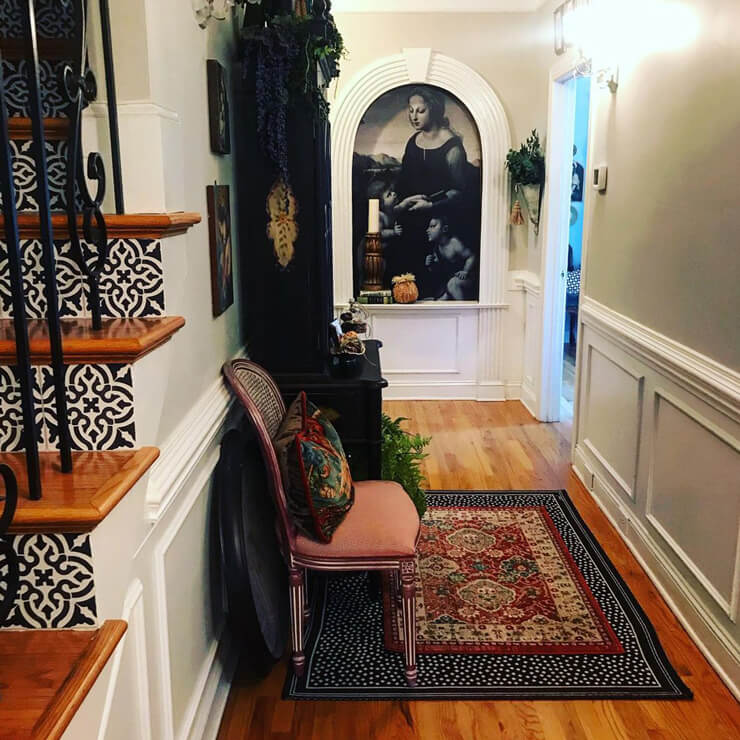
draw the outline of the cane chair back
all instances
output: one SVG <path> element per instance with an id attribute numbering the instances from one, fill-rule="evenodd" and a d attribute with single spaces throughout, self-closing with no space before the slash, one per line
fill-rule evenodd
<path id="1" fill-rule="evenodd" d="M 294 551 L 296 532 L 295 526 L 289 514 L 279 466 L 272 440 L 279 428 L 285 414 L 286 408 L 279 391 L 273 380 L 263 368 L 248 360 L 241 359 L 228 362 L 223 366 L 224 376 L 244 408 L 247 415 L 254 428 L 264 459 L 271 491 L 277 509 L 281 541 L 286 549 L 285 556 Z"/>

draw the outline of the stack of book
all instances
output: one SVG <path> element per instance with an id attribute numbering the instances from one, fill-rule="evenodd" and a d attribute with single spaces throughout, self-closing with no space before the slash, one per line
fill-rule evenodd
<path id="1" fill-rule="evenodd" d="M 389 304 L 393 303 L 392 290 L 378 290 L 376 291 L 360 291 L 358 299 L 358 303 L 365 304 Z"/>

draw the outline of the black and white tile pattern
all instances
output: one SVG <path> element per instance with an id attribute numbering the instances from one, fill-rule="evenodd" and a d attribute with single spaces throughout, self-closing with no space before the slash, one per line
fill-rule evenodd
<path id="1" fill-rule="evenodd" d="M 108 259 L 100 281 L 102 315 L 110 317 L 140 317 L 164 315 L 165 305 L 160 242 L 155 240 L 116 239 L 111 241 Z M 71 243 L 56 243 L 57 281 L 61 317 L 90 317 L 86 282 L 72 254 Z M 46 318 L 46 308 L 41 257 L 41 244 L 39 240 L 24 240 L 21 244 L 27 317 L 32 318 Z M 6 244 L 0 241 L 0 318 L 12 318 L 12 298 L 10 288 Z"/>
<path id="2" fill-rule="evenodd" d="M 96 604 L 92 558 L 89 534 L 29 534 L 6 537 L 18 556 L 20 569 L 20 585 L 14 606 L 4 627 L 35 629 L 56 629 L 88 627 L 93 628 L 97 626 Z"/>
<path id="3" fill-rule="evenodd" d="M 82 317 L 87 315 L 83 277 L 73 257 L 70 243 L 56 243 L 56 265 L 57 287 L 59 299 L 59 312 L 61 317 Z M 42 249 L 40 240 L 23 240 L 21 243 L 22 265 L 27 318 L 46 318 L 46 301 L 44 289 L 44 274 L 42 264 Z M 0 242 L 0 318 L 9 318 L 13 317 L 10 285 L 7 248 L 5 242 Z"/>
<path id="4" fill-rule="evenodd" d="M 35 148 L 33 140 L 10 140 L 12 158 L 16 199 L 16 210 L 21 211 L 39 211 L 36 172 Z M 48 182 L 49 202 L 52 211 L 66 211 L 67 163 L 68 142 L 59 140 L 47 140 L 45 144 Z"/>
<path id="5" fill-rule="evenodd" d="M 66 372 L 67 408 L 73 450 L 107 450 L 131 448 L 135 447 L 134 402 L 131 366 L 119 364 L 69 365 Z M 41 385 L 44 402 L 45 442 L 47 449 L 58 449 L 58 426 L 56 409 L 53 398 L 53 375 L 50 367 L 41 367 Z"/>
<path id="6" fill-rule="evenodd" d="M 40 59 L 39 64 L 39 73 L 41 85 L 42 108 L 44 117 L 53 118 L 68 117 L 68 101 L 63 87 L 62 78 L 63 70 L 68 60 L 52 60 Z M 6 104 L 9 117 L 30 117 L 28 80 L 27 75 L 28 63 L 24 60 L 15 60 L 3 59 L 2 66 Z"/>
<path id="7" fill-rule="evenodd" d="M 0 365 L 0 452 L 18 452 L 24 449 L 22 408 L 21 403 L 20 383 L 15 368 Z M 43 407 L 40 386 L 40 377 L 39 368 L 33 368 L 33 388 L 37 441 L 41 447 L 45 446 Z"/>
<path id="8" fill-rule="evenodd" d="M 35 6 L 36 28 L 40 38 L 60 38 L 68 39 L 73 37 L 75 28 L 74 3 L 65 3 L 58 0 L 36 0 Z M 23 34 L 23 23 L 21 11 L 20 0 L 0 0 L 0 36 L 7 38 L 21 38 Z"/>
<path id="9" fill-rule="evenodd" d="M 67 412 L 70 428 L 71 442 L 73 450 L 105 450 L 135 448 L 134 398 L 131 366 L 120 364 L 101 365 L 69 365 L 66 370 Z M 22 417 L 19 382 L 14 369 L 0 366 L 0 453 L 24 450 Z M 53 376 L 50 366 L 34 367 L 34 397 L 38 443 L 41 450 L 58 450 L 58 418 L 54 399 Z"/>
<path id="10" fill-rule="evenodd" d="M 366 574 L 337 575 L 315 585 L 316 602 L 306 648 L 307 668 L 303 679 L 289 674 L 284 691 L 286 698 L 329 699 L 522 699 L 539 698 L 562 699 L 587 698 L 687 698 L 691 695 L 668 661 L 646 616 L 575 510 L 564 491 L 542 492 L 455 492 L 427 494 L 430 506 L 545 506 L 591 590 L 625 649 L 623 654 L 556 655 L 552 654 L 424 654 L 418 656 L 418 686 L 412 690 L 405 684 L 402 654 L 388 651 L 384 648 L 382 603 L 370 595 Z"/>
<path id="11" fill-rule="evenodd" d="M 100 290 L 103 315 L 113 317 L 140 317 L 164 315 L 164 285 L 160 241 L 152 240 L 118 239 L 111 243 L 107 263 L 100 280 Z"/>

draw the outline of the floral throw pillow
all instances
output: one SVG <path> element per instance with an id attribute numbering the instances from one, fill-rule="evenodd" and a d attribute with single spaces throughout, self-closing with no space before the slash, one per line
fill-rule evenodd
<path id="1" fill-rule="evenodd" d="M 289 511 L 298 529 L 308 537 L 325 543 L 330 541 L 334 532 L 354 503 L 354 489 L 349 467 L 340 439 L 333 425 L 324 417 L 319 409 L 307 400 L 305 392 L 301 392 L 288 409 L 273 442 L 280 466 Z"/>

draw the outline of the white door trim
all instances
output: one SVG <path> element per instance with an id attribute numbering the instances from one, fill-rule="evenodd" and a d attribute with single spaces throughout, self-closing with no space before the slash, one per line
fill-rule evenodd
<path id="1" fill-rule="evenodd" d="M 565 272 L 567 268 L 567 252 L 562 247 L 563 241 L 568 239 L 569 220 L 567 215 L 571 189 L 571 168 L 576 98 L 573 78 L 579 60 L 570 56 L 556 62 L 549 72 L 548 121 L 546 144 L 546 180 L 543 198 L 542 222 L 544 226 L 541 270 L 543 291 L 541 307 L 542 313 L 537 412 L 537 418 L 542 421 L 558 421 L 560 417 L 560 401 L 562 378 L 562 364 L 565 311 Z M 588 236 L 587 219 L 589 223 L 591 192 L 587 180 L 584 184 L 584 219 L 581 282 L 583 292 Z M 591 121 L 589 116 L 589 145 L 587 154 L 586 173 L 591 169 Z M 574 420 L 577 414 L 579 371 L 576 367 L 576 392 L 574 404 Z"/>

